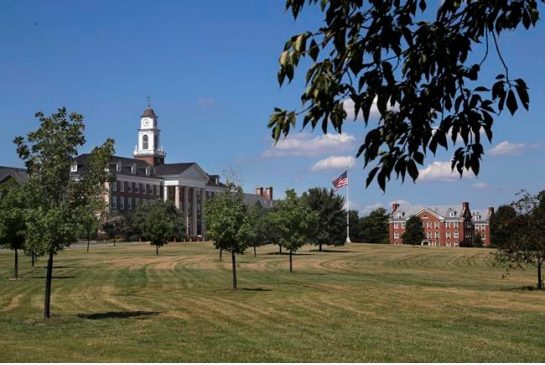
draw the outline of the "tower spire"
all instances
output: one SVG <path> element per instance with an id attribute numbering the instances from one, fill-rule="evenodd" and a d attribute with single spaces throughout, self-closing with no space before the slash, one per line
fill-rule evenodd
<path id="1" fill-rule="evenodd" d="M 146 97 L 147 103 L 147 107 L 150 108 L 151 108 L 151 100 L 150 96 L 148 96 Z"/>

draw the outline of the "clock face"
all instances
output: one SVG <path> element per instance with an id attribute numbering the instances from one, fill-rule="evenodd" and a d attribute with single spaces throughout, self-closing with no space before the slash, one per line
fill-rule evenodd
<path id="1" fill-rule="evenodd" d="M 144 127 L 148 127 L 149 125 L 149 121 L 148 119 L 144 119 L 143 124 Z"/>

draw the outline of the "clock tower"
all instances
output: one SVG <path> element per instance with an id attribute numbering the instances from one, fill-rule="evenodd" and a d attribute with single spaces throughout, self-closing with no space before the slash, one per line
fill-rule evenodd
<path id="1" fill-rule="evenodd" d="M 164 164 L 166 154 L 160 146 L 160 131 L 158 128 L 158 118 L 154 111 L 148 103 L 148 107 L 144 111 L 140 120 L 140 128 L 138 131 L 138 144 L 135 148 L 133 155 L 135 159 L 143 160 L 154 166 Z"/>

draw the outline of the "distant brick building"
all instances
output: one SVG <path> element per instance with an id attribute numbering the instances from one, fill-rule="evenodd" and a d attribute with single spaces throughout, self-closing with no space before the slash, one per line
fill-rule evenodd
<path id="1" fill-rule="evenodd" d="M 405 231 L 406 221 L 412 216 L 417 216 L 422 220 L 425 235 L 425 239 L 422 241 L 422 245 L 437 246 L 456 247 L 464 244 L 468 244 L 472 243 L 477 232 L 481 235 L 483 245 L 490 246 L 490 236 L 489 219 L 494 210 L 491 206 L 486 212 L 478 210 L 472 213 L 467 202 L 463 202 L 460 207 L 444 206 L 429 207 L 421 206 L 400 205 L 396 203 L 392 204 L 392 210 L 389 221 L 389 242 L 392 244 L 402 244 L 402 235 Z"/>

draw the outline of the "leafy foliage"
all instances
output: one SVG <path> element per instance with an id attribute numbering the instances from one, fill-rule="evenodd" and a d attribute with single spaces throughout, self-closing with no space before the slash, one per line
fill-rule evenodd
<path id="1" fill-rule="evenodd" d="M 123 216 L 117 215 L 113 215 L 115 216 L 110 216 L 106 218 L 102 225 L 102 229 L 105 231 L 109 238 L 113 240 L 114 245 L 115 245 L 117 237 L 125 234 L 126 230 L 126 220 Z"/>
<path id="2" fill-rule="evenodd" d="M 232 259 L 233 289 L 237 289 L 236 270 L 236 254 L 243 254 L 254 237 L 254 231 L 252 226 L 248 223 L 247 208 L 243 202 L 242 189 L 234 189 L 217 195 L 212 199 L 207 200 L 205 204 L 205 217 L 208 237 L 214 241 L 215 248 L 221 251 L 225 250 L 231 253 Z"/>
<path id="3" fill-rule="evenodd" d="M 368 216 L 362 217 L 360 224 L 361 229 L 361 233 L 363 237 L 363 242 L 372 243 L 388 243 L 388 222 L 389 216 L 384 208 L 378 208 L 370 212 Z"/>
<path id="4" fill-rule="evenodd" d="M 280 238 L 279 243 L 290 252 L 290 271 L 293 271 L 292 264 L 292 255 L 312 238 L 317 227 L 319 220 L 318 214 L 310 209 L 305 203 L 302 198 L 298 197 L 294 190 L 288 189 L 286 192 L 286 198 L 277 202 L 275 211 L 270 213 L 270 218 L 277 230 Z"/>
<path id="5" fill-rule="evenodd" d="M 343 104 L 348 100 L 354 105 L 354 118 L 363 117 L 367 133 L 356 154 L 363 157 L 365 167 L 378 160 L 375 166 L 368 172 L 367 187 L 375 178 L 383 191 L 393 172 L 403 181 L 407 172 L 414 182 L 419 174 L 417 165 L 422 165 L 428 152 L 435 154 L 439 146 L 448 150 L 449 136 L 454 147 L 460 139 L 464 144 L 453 152 L 452 165 L 461 176 L 466 169 L 478 175 L 482 156 L 481 131 L 485 133 L 487 140 L 492 141 L 494 120 L 506 107 L 513 116 L 520 106 L 529 109 L 528 87 L 522 79 L 512 77 L 502 56 L 499 41 L 501 33 L 523 27 L 527 29 L 536 25 L 539 15 L 536 0 L 489 0 L 473 1 L 445 0 L 440 3 L 434 17 L 425 0 L 337 1 L 311 0 L 286 0 L 286 7 L 296 20 L 305 5 L 319 5 L 326 21 L 317 31 L 307 31 L 293 36 L 286 42 L 279 60 L 278 82 L 292 81 L 300 61 L 307 58 L 313 61 L 306 71 L 306 88 L 301 95 L 303 109 L 299 111 L 275 108 L 268 125 L 275 141 L 288 134 L 296 125 L 297 117 L 301 115 L 303 128 L 309 124 L 313 129 L 319 125 L 325 134 L 329 127 L 340 133 L 347 114 Z M 481 69 L 493 49 L 504 67 L 491 84 L 478 84 Z M 371 110 L 375 105 L 380 115 L 377 125 L 370 127 Z M 482 49 L 482 57 L 476 61 L 470 55 L 478 49 Z"/>
<path id="6" fill-rule="evenodd" d="M 417 216 L 411 216 L 406 222 L 406 227 L 405 231 L 402 235 L 402 240 L 404 244 L 416 245 L 420 245 L 423 240 L 424 240 L 425 236 L 423 225 L 421 219 Z"/>
<path id="7" fill-rule="evenodd" d="M 496 256 L 497 260 L 504 263 L 508 263 L 508 270 L 513 268 L 522 267 L 522 264 L 531 264 L 537 268 L 537 289 L 543 289 L 542 268 L 545 257 L 545 190 L 534 196 L 525 191 L 521 191 L 519 200 L 513 203 L 516 212 L 516 216 L 512 217 L 507 221 L 503 221 L 505 230 L 500 239 L 495 241 L 498 251 Z"/>
<path id="8" fill-rule="evenodd" d="M 25 211 L 25 196 L 23 187 L 13 184 L 0 198 L 0 246 L 14 251 L 14 278 L 18 278 L 18 251 L 25 249 L 26 232 Z"/>
<path id="9" fill-rule="evenodd" d="M 510 229 L 509 225 L 512 220 L 516 217 L 517 213 L 513 207 L 509 205 L 502 205 L 496 210 L 490 218 L 490 225 L 491 245 L 495 247 L 502 246 L 506 244 L 509 239 L 510 233 Z"/>
<path id="10" fill-rule="evenodd" d="M 20 158 L 25 162 L 30 177 L 25 186 L 27 202 L 25 213 L 27 244 L 32 252 L 45 252 L 49 255 L 47 267 L 44 318 L 50 318 L 50 299 L 53 262 L 53 255 L 76 240 L 82 217 L 104 191 L 104 183 L 108 180 L 107 164 L 113 153 L 113 140 L 109 139 L 101 146 L 93 149 L 91 159 L 96 162 L 91 164 L 88 171 L 79 180 L 71 180 L 70 175 L 70 166 L 77 153 L 77 148 L 85 144 L 83 116 L 76 113 L 69 114 L 65 108 L 61 108 L 49 117 L 40 112 L 35 115 L 41 124 L 36 131 L 28 133 L 27 137 L 16 137 L 14 141 Z"/>
<path id="11" fill-rule="evenodd" d="M 317 224 L 313 229 L 309 231 L 310 236 L 309 239 L 311 243 L 319 246 L 319 250 L 322 251 L 322 245 L 330 245 L 339 246 L 345 244 L 346 224 L 346 213 L 343 208 L 344 200 L 342 196 L 336 195 L 334 189 L 329 189 L 316 187 L 310 189 L 302 195 L 303 203 L 307 205 L 309 209 L 315 213 L 318 219 Z"/>
<path id="12" fill-rule="evenodd" d="M 142 228 L 142 232 L 145 237 L 151 241 L 149 243 L 156 246 L 156 254 L 159 255 L 159 247 L 160 247 L 168 243 L 168 240 L 175 236 L 180 229 L 184 227 L 182 215 L 171 202 L 165 202 L 161 200 L 154 200 L 141 206 L 146 212 Z"/>

